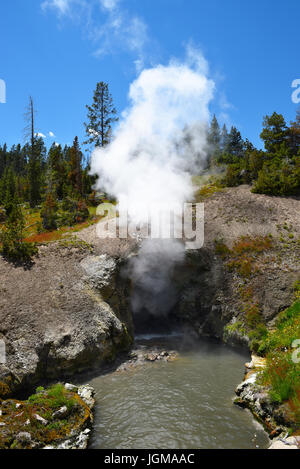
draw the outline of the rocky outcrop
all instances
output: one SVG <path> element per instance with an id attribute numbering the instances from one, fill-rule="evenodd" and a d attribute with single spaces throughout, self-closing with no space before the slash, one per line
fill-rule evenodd
<path id="1" fill-rule="evenodd" d="M 205 209 L 205 244 L 201 250 L 189 252 L 186 257 L 185 265 L 178 268 L 173 277 L 179 291 L 177 305 L 174 312 L 179 320 L 183 322 L 199 335 L 212 336 L 229 344 L 249 348 L 250 342 L 244 318 L 254 313 L 250 306 L 255 306 L 262 322 L 271 327 L 279 312 L 283 311 L 293 303 L 293 285 L 299 277 L 300 239 L 299 201 L 294 198 L 272 197 L 252 193 L 247 185 L 216 193 L 204 201 Z M 243 236 L 253 240 L 266 238 L 271 240 L 269 247 L 261 252 L 255 252 L 255 242 L 251 253 L 242 252 L 235 264 L 230 264 L 238 251 L 227 257 L 216 251 L 216 243 L 221 243 L 229 249 L 234 249 L 234 244 Z M 240 272 L 245 264 L 249 271 Z"/>
<path id="2" fill-rule="evenodd" d="M 79 427 L 73 430 L 67 438 L 62 441 L 53 442 L 54 444 L 45 446 L 43 449 L 52 450 L 50 449 L 61 450 L 83 450 L 87 449 L 92 430 L 93 418 L 93 412 L 95 404 L 95 390 L 89 385 L 83 385 L 78 388 L 75 386 L 66 383 L 65 387 L 67 390 L 71 390 L 72 392 L 76 392 L 82 401 L 87 407 L 89 410 L 89 418 L 84 421 Z"/>
<path id="3" fill-rule="evenodd" d="M 45 380 L 62 379 L 103 364 L 114 359 L 118 353 L 129 349 L 132 342 L 132 321 L 126 298 L 126 281 L 119 285 L 119 268 L 122 260 L 105 257 L 90 256 L 90 247 L 65 242 L 63 245 L 55 244 L 40 247 L 40 253 L 30 270 L 25 270 L 21 267 L 15 267 L 0 259 L 1 298 L 0 303 L 0 340 L 4 341 L 6 350 L 6 362 L 0 365 L 0 397 L 5 398 Z"/>
<path id="4" fill-rule="evenodd" d="M 0 364 L 0 396 L 8 396 L 15 392 L 47 379 L 61 379 L 113 360 L 119 352 L 130 349 L 133 333 L 133 321 L 130 306 L 131 284 L 122 273 L 129 257 L 136 252 L 137 245 L 135 240 L 97 239 L 94 225 L 78 234 L 78 241 L 70 240 L 39 247 L 39 255 L 29 270 L 14 266 L 0 258 L 0 340 L 4 341 L 6 348 L 6 363 Z M 275 198 L 251 193 L 249 187 L 242 186 L 218 193 L 205 201 L 205 244 L 202 250 L 187 253 L 185 262 L 174 269 L 172 283 L 177 293 L 176 304 L 170 311 L 166 322 L 183 325 L 199 336 L 206 335 L 237 345 L 249 346 L 248 331 L 244 330 L 245 300 L 241 297 L 249 295 L 248 303 L 257 304 L 265 322 L 270 327 L 277 314 L 291 304 L 293 283 L 297 278 L 299 270 L 299 244 L 296 239 L 300 235 L 298 201 L 292 198 Z M 244 279 L 234 269 L 229 269 L 225 260 L 216 253 L 215 241 L 221 239 L 230 247 L 242 235 L 261 236 L 272 235 L 274 242 L 272 249 L 256 258 L 256 273 Z"/>
<path id="5" fill-rule="evenodd" d="M 300 449 L 300 437 L 287 437 L 283 438 L 279 438 L 273 441 L 270 447 L 268 448 L 271 450 L 276 450 L 295 449 Z"/>
<path id="6" fill-rule="evenodd" d="M 235 405 L 240 407 L 249 409 L 257 420 L 261 423 L 269 434 L 273 442 L 270 449 L 296 449 L 300 448 L 300 440 L 297 436 L 288 438 L 291 429 L 296 429 L 295 422 L 288 409 L 286 403 L 280 405 L 271 401 L 267 388 L 258 383 L 258 373 L 265 367 L 265 360 L 254 355 L 250 364 L 246 364 L 247 373 L 244 381 L 237 387 L 236 392 L 237 397 L 234 401 Z M 283 445 L 289 448 L 282 448 Z"/>
<path id="7" fill-rule="evenodd" d="M 64 386 L 59 385 L 47 391 L 40 387 L 35 394 L 25 401 L 6 400 L 0 403 L 0 449 L 87 449 L 93 421 L 93 410 L 95 403 L 94 397 L 95 391 L 89 384 L 78 387 L 68 384 Z M 59 402 L 65 403 L 59 408 Z"/>

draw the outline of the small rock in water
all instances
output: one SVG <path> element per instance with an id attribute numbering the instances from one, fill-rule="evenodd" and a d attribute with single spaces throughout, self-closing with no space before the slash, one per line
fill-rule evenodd
<path id="1" fill-rule="evenodd" d="M 149 354 L 146 356 L 146 360 L 153 362 L 154 361 L 157 359 L 157 355 L 153 354 Z"/>

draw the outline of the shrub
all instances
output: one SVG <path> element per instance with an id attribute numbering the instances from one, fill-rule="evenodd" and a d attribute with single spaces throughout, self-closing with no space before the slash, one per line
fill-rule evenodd
<path id="1" fill-rule="evenodd" d="M 75 399 L 70 397 L 64 386 L 61 384 L 57 384 L 49 388 L 46 392 L 43 388 L 37 388 L 36 392 L 37 393 L 29 397 L 28 401 L 33 405 L 43 405 L 49 408 L 54 410 L 66 406 L 70 411 L 76 403 Z"/>
<path id="2" fill-rule="evenodd" d="M 0 223 L 5 222 L 6 218 L 6 211 L 4 207 L 0 207 Z"/>
<path id="3" fill-rule="evenodd" d="M 281 403 L 297 396 L 297 393 L 300 388 L 300 365 L 293 362 L 290 353 L 282 352 L 268 356 L 267 361 L 267 365 L 260 377 L 260 381 L 262 384 L 270 386 L 270 390 L 269 394 L 273 402 Z"/>
<path id="4" fill-rule="evenodd" d="M 234 187 L 240 185 L 242 182 L 241 172 L 241 168 L 239 164 L 230 164 L 227 168 L 226 173 L 224 179 L 224 184 L 229 187 Z"/>
<path id="5" fill-rule="evenodd" d="M 300 178 L 295 166 L 288 164 L 283 164 L 272 162 L 274 163 L 265 163 L 261 171 L 259 171 L 257 180 L 252 190 L 254 193 L 258 193 L 277 196 L 280 195 L 293 195 L 298 193 L 300 189 Z"/>
<path id="6" fill-rule="evenodd" d="M 295 340 L 299 339 L 300 335 L 300 302 L 298 298 L 293 305 L 285 311 L 280 314 L 275 325 L 275 330 L 268 332 L 266 336 L 262 337 L 261 343 L 258 349 L 258 354 L 267 356 L 267 364 L 265 369 L 260 373 L 259 380 L 260 383 L 269 387 L 269 393 L 273 402 L 280 403 L 287 401 L 296 422 L 300 423 L 300 363 L 296 363 L 292 358 L 294 350 L 292 346 Z"/>
<path id="7" fill-rule="evenodd" d="M 45 230 L 53 230 L 57 228 L 57 204 L 54 198 L 51 193 L 49 193 L 46 198 L 45 204 L 44 202 L 41 212 L 42 224 L 42 225 Z"/>
<path id="8" fill-rule="evenodd" d="M 264 339 L 260 346 L 258 351 L 260 355 L 266 355 L 275 351 L 281 352 L 280 351 L 289 349 L 292 343 L 300 337 L 300 301 L 296 299 L 296 302 L 289 308 L 278 316 L 276 323 L 276 329 L 267 335 Z"/>
<path id="9" fill-rule="evenodd" d="M 23 215 L 21 210 L 16 200 L 8 219 L 4 230 L 1 234 L 2 249 L 2 253 L 7 259 L 14 261 L 28 262 L 38 251 L 34 243 L 28 243 L 24 242 L 24 230 L 25 224 Z"/>
<path id="10" fill-rule="evenodd" d="M 57 221 L 58 226 L 71 226 L 75 224 L 83 222 L 89 218 L 89 211 L 85 201 L 81 200 L 77 200 L 69 198 L 66 198 L 61 205 L 61 210 L 58 212 Z"/>

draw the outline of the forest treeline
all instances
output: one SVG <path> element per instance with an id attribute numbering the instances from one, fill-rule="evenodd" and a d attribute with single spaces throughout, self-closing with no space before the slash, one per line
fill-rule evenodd
<path id="1" fill-rule="evenodd" d="M 36 227 L 38 232 L 56 229 L 63 226 L 71 226 L 88 219 L 90 215 L 89 206 L 97 205 L 99 201 L 93 187 L 98 177 L 90 174 L 89 159 L 85 158 L 77 136 L 71 146 L 54 143 L 47 151 L 44 141 L 36 131 L 36 114 L 34 100 L 30 97 L 29 104 L 26 114 L 26 135 L 27 143 L 14 145 L 9 150 L 6 144 L 0 146 L 0 222 L 5 223 L 0 235 L 3 254 L 9 259 L 25 260 L 31 257 L 34 252 L 34 246 L 29 243 L 23 243 L 26 224 L 24 217 L 24 209 L 39 211 L 40 219 Z M 112 124 L 117 121 L 116 111 L 107 83 L 99 82 L 93 96 L 92 106 L 87 106 L 87 123 L 84 123 L 87 138 L 84 144 L 90 151 L 96 147 L 103 147 L 110 142 L 112 135 Z"/>
<path id="2" fill-rule="evenodd" d="M 288 126 L 283 116 L 275 112 L 270 116 L 266 116 L 263 121 L 263 127 L 260 137 L 264 144 L 264 150 L 256 149 L 250 141 L 243 139 L 238 129 L 233 126 L 229 133 L 225 124 L 221 130 L 215 115 L 213 118 L 208 133 L 209 155 L 209 167 L 226 172 L 221 179 L 223 184 L 230 187 L 251 183 L 253 192 L 277 196 L 288 196 L 300 194 L 300 111 L 297 111 L 296 119 Z"/>
<path id="3" fill-rule="evenodd" d="M 22 243 L 26 223 L 24 219 L 24 207 L 39 211 L 41 221 L 37 227 L 38 231 L 54 230 L 63 226 L 71 226 L 89 218 L 89 206 L 97 205 L 99 201 L 94 189 L 97 176 L 90 174 L 89 158 L 85 158 L 77 136 L 71 146 L 54 143 L 47 151 L 44 141 L 36 131 L 36 114 L 34 102 L 30 97 L 26 117 L 26 145 L 16 144 L 9 149 L 5 143 L 0 148 L 0 223 L 6 223 L 0 234 L 3 254 L 9 257 L 24 258 L 33 251 Z M 208 169 L 219 175 L 220 184 L 227 186 L 236 186 L 242 184 L 251 184 L 254 192 L 272 195 L 292 195 L 299 194 L 300 186 L 300 111 L 298 111 L 294 122 L 287 125 L 283 116 L 275 112 L 270 116 L 264 118 L 262 131 L 260 137 L 264 143 L 264 150 L 256 149 L 250 141 L 243 139 L 239 130 L 235 126 L 228 130 L 225 125 L 221 128 L 215 115 L 207 130 L 207 155 Z M 85 123 L 86 139 L 83 144 L 90 153 L 95 147 L 103 147 L 110 143 L 112 136 L 112 126 L 118 120 L 112 97 L 107 83 L 99 82 L 93 95 L 92 105 L 87 106 L 87 122 Z"/>

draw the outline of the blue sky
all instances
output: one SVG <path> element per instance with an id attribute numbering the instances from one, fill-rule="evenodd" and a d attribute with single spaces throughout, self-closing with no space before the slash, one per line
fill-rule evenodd
<path id="1" fill-rule="evenodd" d="M 300 7 L 299 0 L 226 0 L 69 0 L 12 0 L 8 2 L 1 2 L 0 21 L 1 54 L 0 79 L 5 81 L 7 89 L 6 104 L 0 104 L 0 143 L 23 143 L 24 113 L 29 95 L 33 95 L 37 110 L 37 130 L 46 136 L 47 146 L 54 141 L 64 144 L 72 142 L 76 134 L 82 141 L 84 137 L 85 104 L 89 104 L 97 81 L 108 81 L 118 112 L 126 107 L 129 86 L 142 68 L 167 63 L 173 57 L 184 59 L 186 45 L 192 43 L 201 49 L 210 66 L 210 77 L 216 81 L 215 98 L 211 106 L 211 112 L 216 113 L 220 121 L 237 126 L 244 135 L 260 147 L 259 137 L 263 116 L 276 111 L 284 114 L 287 121 L 294 119 L 297 107 L 291 98 L 293 80 L 300 78 L 299 45 L 299 29 Z"/>

